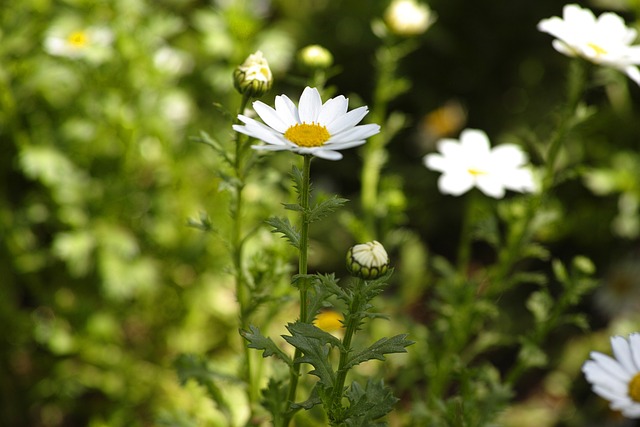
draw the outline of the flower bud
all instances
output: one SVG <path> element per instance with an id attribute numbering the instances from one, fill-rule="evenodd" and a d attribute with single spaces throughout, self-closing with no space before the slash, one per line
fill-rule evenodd
<path id="1" fill-rule="evenodd" d="M 385 12 L 384 19 L 387 26 L 391 32 L 397 35 L 407 37 L 416 36 L 425 32 L 435 21 L 435 17 L 428 5 L 419 3 L 414 0 L 393 0 Z"/>
<path id="2" fill-rule="evenodd" d="M 260 50 L 255 53 L 250 55 L 243 64 L 237 67 L 234 72 L 234 86 L 241 94 L 253 97 L 258 97 L 263 95 L 272 87 L 273 81 L 273 77 L 267 61 Z"/>
<path id="3" fill-rule="evenodd" d="M 333 65 L 333 57 L 330 51 L 319 45 L 309 45 L 301 50 L 298 57 L 301 64 L 306 67 L 312 69 L 327 69 Z"/>
<path id="4" fill-rule="evenodd" d="M 367 280 L 375 279 L 381 276 L 387 272 L 389 265 L 389 259 L 387 253 L 382 244 L 376 241 L 356 245 L 350 248 L 347 254 L 347 269 L 352 275 Z"/>

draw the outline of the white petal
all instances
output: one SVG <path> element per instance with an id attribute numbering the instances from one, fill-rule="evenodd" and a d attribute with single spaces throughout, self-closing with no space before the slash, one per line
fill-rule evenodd
<path id="1" fill-rule="evenodd" d="M 256 101 L 253 103 L 253 107 L 256 112 L 265 123 L 272 128 L 281 133 L 284 133 L 290 126 L 284 122 L 279 116 L 276 110 L 271 107 L 260 101 Z"/>
<path id="2" fill-rule="evenodd" d="M 629 407 L 623 410 L 622 413 L 625 417 L 632 418 L 640 418 L 640 404 L 634 403 Z"/>
<path id="3" fill-rule="evenodd" d="M 329 160 L 339 160 L 343 158 L 342 154 L 336 151 L 318 148 L 314 148 L 316 149 L 312 149 L 311 154 L 312 154 L 317 157 Z"/>
<path id="4" fill-rule="evenodd" d="M 278 145 L 288 145 L 288 143 L 285 139 L 270 128 L 263 124 L 252 119 L 244 118 L 248 120 L 244 126 L 238 125 L 233 125 L 232 128 L 236 131 L 271 144 Z"/>
<path id="5" fill-rule="evenodd" d="M 365 139 L 376 134 L 380 132 L 380 126 L 376 124 L 369 124 L 365 125 L 360 125 L 335 135 L 332 134 L 331 138 L 325 143 L 329 144 L 334 143 L 347 142 L 352 140 L 356 140 Z"/>
<path id="6" fill-rule="evenodd" d="M 638 371 L 632 359 L 632 356 L 628 341 L 624 338 L 620 336 L 611 337 L 611 343 L 612 349 L 616 359 L 625 371 L 631 376 L 635 375 Z"/>
<path id="7" fill-rule="evenodd" d="M 553 40 L 552 45 L 557 51 L 565 55 L 570 57 L 574 57 L 577 56 L 576 49 L 570 46 L 566 43 L 560 40 Z"/>
<path id="8" fill-rule="evenodd" d="M 512 190 L 522 192 L 534 192 L 537 187 L 535 182 L 531 171 L 525 168 L 521 168 L 513 171 L 510 171 L 508 175 L 502 178 L 504 184 L 506 188 Z"/>
<path id="9" fill-rule="evenodd" d="M 463 151 L 461 145 L 458 141 L 453 139 L 446 138 L 438 141 L 437 147 L 439 152 L 446 158 L 454 159 L 458 159 L 463 157 Z"/>
<path id="10" fill-rule="evenodd" d="M 630 380 L 630 377 L 616 360 L 608 356 L 598 352 L 592 352 L 590 356 L 595 361 L 607 372 L 622 381 L 627 382 Z"/>
<path id="11" fill-rule="evenodd" d="M 626 66 L 623 71 L 627 74 L 627 76 L 633 80 L 636 84 L 640 85 L 640 70 L 635 66 Z"/>
<path id="12" fill-rule="evenodd" d="M 604 398 L 610 401 L 613 404 L 611 405 L 617 407 L 614 409 L 620 409 L 630 403 L 630 399 L 624 396 L 611 391 L 611 390 L 598 386 L 593 386 L 592 389 L 595 393 Z"/>
<path id="13" fill-rule="evenodd" d="M 450 162 L 443 156 L 439 154 L 428 154 L 423 157 L 423 162 L 427 168 L 431 169 L 436 171 L 443 172 L 448 169 Z"/>
<path id="14" fill-rule="evenodd" d="M 251 148 L 261 151 L 295 151 L 289 146 L 267 145 L 252 145 Z"/>
<path id="15" fill-rule="evenodd" d="M 275 108 L 278 114 L 282 121 L 290 127 L 300 122 L 298 114 L 298 110 L 294 103 L 285 95 L 280 95 L 275 97 Z"/>
<path id="16" fill-rule="evenodd" d="M 326 127 L 339 117 L 347 113 L 348 105 L 348 99 L 341 95 L 334 98 L 329 99 L 322 107 L 320 112 L 318 116 L 318 122 Z"/>
<path id="17" fill-rule="evenodd" d="M 473 129 L 466 129 L 461 132 L 460 139 L 460 144 L 466 155 L 473 158 L 477 156 L 484 156 L 490 153 L 490 143 L 488 137 L 484 131 Z"/>
<path id="18" fill-rule="evenodd" d="M 356 141 L 341 142 L 333 143 L 329 144 L 329 143 L 325 144 L 326 149 L 335 150 L 341 150 L 350 148 L 362 145 L 367 142 L 365 141 L 367 140 L 354 140 Z"/>
<path id="19" fill-rule="evenodd" d="M 335 119 L 333 122 L 326 126 L 328 130 L 331 135 L 335 135 L 341 132 L 357 125 L 364 117 L 368 113 L 368 109 L 366 106 L 362 106 L 350 111 L 347 113 Z"/>
<path id="20" fill-rule="evenodd" d="M 621 396 L 626 396 L 628 388 L 627 382 L 622 381 L 614 377 L 607 372 L 599 365 L 595 362 L 590 360 L 584 364 L 582 370 L 587 380 L 595 386 L 606 388 L 608 390 Z"/>
<path id="21" fill-rule="evenodd" d="M 510 167 L 523 166 L 527 161 L 527 157 L 523 150 L 518 146 L 514 144 L 503 144 L 494 148 L 491 152 L 492 161 L 500 164 L 509 165 Z"/>
<path id="22" fill-rule="evenodd" d="M 453 196 L 458 196 L 470 190 L 474 186 L 474 181 L 471 175 L 467 173 L 446 173 L 441 175 L 438 181 L 438 187 L 441 193 L 455 195 Z"/>
<path id="23" fill-rule="evenodd" d="M 300 121 L 304 123 L 309 123 L 316 122 L 322 106 L 322 101 L 318 90 L 314 88 L 306 87 L 301 96 L 299 101 L 298 110 Z"/>
<path id="24" fill-rule="evenodd" d="M 476 186 L 485 194 L 489 196 L 493 197 L 497 199 L 503 198 L 505 194 L 505 188 L 502 181 L 497 177 L 492 174 L 482 175 L 476 177 Z"/>
<path id="25" fill-rule="evenodd" d="M 634 333 L 629 335 L 629 340 L 632 357 L 639 372 L 640 370 L 640 333 Z"/>

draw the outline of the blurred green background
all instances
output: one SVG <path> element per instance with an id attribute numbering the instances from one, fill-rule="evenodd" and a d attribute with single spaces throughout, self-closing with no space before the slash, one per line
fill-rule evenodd
<path id="1" fill-rule="evenodd" d="M 376 74 L 374 56 L 381 42 L 371 31 L 371 21 L 380 18 L 388 2 L 375 0 L 159 0 L 65 1 L 23 0 L 4 2 L 0 9 L 0 320 L 0 423 L 4 426 L 86 426 L 225 425 L 225 418 L 194 382 L 182 387 L 171 363 L 184 351 L 208 356 L 219 370 L 232 372 L 240 353 L 235 300 L 224 238 L 188 226 L 188 220 L 206 213 L 217 230 L 224 230 L 228 221 L 228 196 L 219 190 L 214 153 L 190 139 L 203 130 L 223 141 L 232 139 L 230 122 L 214 103 L 234 114 L 240 101 L 233 89 L 232 72 L 252 51 L 263 50 L 275 75 L 274 89 L 263 98 L 269 104 L 276 94 L 286 93 L 296 100 L 307 76 L 295 61 L 298 49 L 317 42 L 331 51 L 338 69 L 328 84 L 352 99 L 352 104 L 371 103 Z M 532 149 L 532 162 L 540 163 L 532 142 L 551 133 L 559 104 L 563 99 L 568 59 L 551 49 L 551 37 L 536 30 L 538 20 L 561 13 L 562 1 L 431 0 L 439 20 L 419 40 L 419 47 L 399 64 L 399 73 L 411 81 L 411 89 L 393 102 L 391 108 L 407 115 L 407 124 L 392 141 L 384 182 L 398 191 L 400 223 L 421 238 L 421 247 L 449 257 L 454 256 L 463 201 L 437 193 L 435 176 L 422 166 L 421 157 L 433 149 L 436 136 L 455 134 L 462 126 L 485 129 L 495 143 L 514 140 Z M 561 258 L 579 253 L 592 257 L 605 286 L 617 273 L 638 289 L 640 176 L 640 89 L 615 70 L 590 69 L 595 82 L 586 92 L 589 119 L 572 131 L 562 166 L 581 165 L 558 190 L 557 218 L 542 239 Z M 287 174 L 290 158 L 272 156 L 246 192 L 251 208 L 247 219 L 255 223 L 279 211 L 289 195 Z M 318 187 L 354 200 L 348 207 L 357 210 L 360 158 L 357 150 L 349 150 L 342 162 L 315 161 L 313 172 Z M 344 228 L 333 222 L 313 234 L 317 254 L 312 269 L 327 272 L 342 269 L 343 254 L 353 242 Z M 85 28 L 100 28 L 110 35 L 110 41 L 79 58 L 45 50 L 47 38 Z M 421 301 L 428 293 L 402 290 L 403 283 L 395 283 L 384 308 L 408 329 L 427 321 Z M 248 251 L 258 258 L 265 250 L 281 255 L 273 287 L 285 296 L 288 249 L 281 240 L 261 228 Z M 637 0 L 585 3 L 594 10 L 615 9 L 634 27 L 640 8 Z M 597 297 L 584 302 L 595 330 L 605 328 L 623 313 L 598 309 Z M 432 113 L 452 104 L 461 121 L 449 129 Z M 580 376 L 575 378 L 578 398 L 601 405 Z M 525 402 L 541 384 L 525 380 L 516 401 Z M 410 250 L 393 253 L 398 264 L 411 269 Z M 398 411 L 411 411 L 411 393 L 405 391 Z M 230 388 L 230 402 L 242 402 L 240 389 Z M 577 425 L 556 419 L 536 425 Z M 637 313 L 625 322 L 638 330 Z M 284 321 L 296 318 L 285 310 Z"/>

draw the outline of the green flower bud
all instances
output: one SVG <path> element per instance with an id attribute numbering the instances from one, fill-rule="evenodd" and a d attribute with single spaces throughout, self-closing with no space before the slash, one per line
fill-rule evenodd
<path id="1" fill-rule="evenodd" d="M 427 5 L 419 3 L 414 0 L 393 0 L 385 12 L 384 19 L 389 30 L 394 34 L 405 37 L 410 37 L 419 35 L 425 32 L 435 21 L 435 15 Z"/>
<path id="2" fill-rule="evenodd" d="M 389 258 L 382 244 L 376 241 L 356 245 L 350 248 L 347 254 L 347 269 L 352 275 L 367 280 L 372 280 L 381 276 L 387 272 L 389 265 Z"/>
<path id="3" fill-rule="evenodd" d="M 311 69 L 327 69 L 333 65 L 333 57 L 330 51 L 319 45 L 309 45 L 301 50 L 298 56 L 299 60 L 302 65 Z"/>
<path id="4" fill-rule="evenodd" d="M 258 97 L 263 95 L 272 87 L 273 81 L 273 77 L 267 61 L 260 50 L 255 53 L 250 55 L 243 64 L 237 67 L 234 72 L 234 86 L 241 94 L 253 97 Z"/>

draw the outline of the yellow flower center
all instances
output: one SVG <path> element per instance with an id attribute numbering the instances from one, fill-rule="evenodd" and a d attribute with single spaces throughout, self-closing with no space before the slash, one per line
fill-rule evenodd
<path id="1" fill-rule="evenodd" d="M 470 174 L 474 176 L 478 176 L 487 174 L 487 172 L 481 170 L 470 168 L 466 171 Z"/>
<path id="2" fill-rule="evenodd" d="M 68 36 L 67 40 L 73 47 L 80 48 L 84 47 L 88 42 L 88 38 L 87 34 L 83 31 L 75 31 Z"/>
<path id="3" fill-rule="evenodd" d="M 605 49 L 598 45 L 593 43 L 587 43 L 587 47 L 588 46 L 592 49 L 593 49 L 596 54 L 596 56 L 607 54 L 607 52 Z"/>
<path id="4" fill-rule="evenodd" d="M 331 136 L 325 126 L 313 122 L 310 124 L 306 123 L 298 124 L 288 128 L 284 134 L 285 138 L 299 146 L 304 147 L 319 147 L 324 145 L 324 144 Z"/>
<path id="5" fill-rule="evenodd" d="M 631 399 L 637 402 L 640 402 L 640 372 L 639 372 L 632 378 L 628 385 L 628 392 Z"/>

